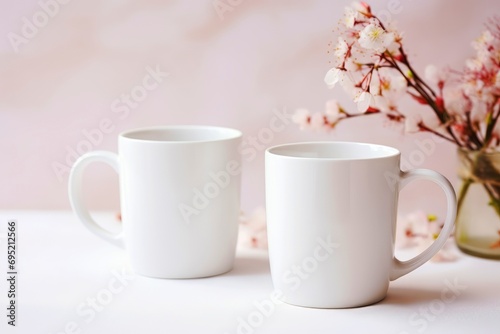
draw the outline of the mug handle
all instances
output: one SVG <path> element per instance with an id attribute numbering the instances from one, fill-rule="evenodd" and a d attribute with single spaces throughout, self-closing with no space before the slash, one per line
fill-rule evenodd
<path id="1" fill-rule="evenodd" d="M 400 190 L 409 183 L 417 179 L 423 179 L 432 181 L 441 187 L 446 196 L 447 204 L 447 214 L 444 225 L 437 238 L 425 251 L 409 260 L 405 261 L 399 261 L 395 256 L 393 260 L 390 276 L 390 280 L 392 281 L 414 270 L 429 260 L 443 247 L 450 235 L 453 229 L 456 217 L 457 207 L 456 197 L 454 189 L 449 181 L 442 175 L 432 170 L 426 169 L 415 169 L 408 171 L 401 171 L 399 177 Z"/>
<path id="2" fill-rule="evenodd" d="M 82 155 L 74 164 L 70 172 L 68 184 L 69 199 L 73 210 L 79 219 L 87 228 L 91 232 L 118 247 L 124 248 L 122 233 L 122 231 L 116 234 L 104 229 L 93 220 L 88 210 L 84 205 L 82 187 L 83 189 L 83 174 L 86 167 L 93 162 L 105 162 L 115 169 L 116 172 L 119 173 L 119 166 L 118 155 L 114 153 L 105 151 L 93 151 Z"/>

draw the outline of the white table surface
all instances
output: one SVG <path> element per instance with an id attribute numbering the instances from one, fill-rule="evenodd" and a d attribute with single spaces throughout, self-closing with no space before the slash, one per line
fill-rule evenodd
<path id="1" fill-rule="evenodd" d="M 387 298 L 378 304 L 354 309 L 311 309 L 282 304 L 273 304 L 274 309 L 263 315 L 255 305 L 269 298 L 273 290 L 266 251 L 238 249 L 234 270 L 218 277 L 189 280 L 169 280 L 148 278 L 134 275 L 130 270 L 125 253 L 90 234 L 70 212 L 1 211 L 0 216 L 0 267 L 6 276 L 6 255 L 5 236 L 7 219 L 18 220 L 18 304 L 17 327 L 8 326 L 6 317 L 7 289 L 6 279 L 0 280 L 1 306 L 2 310 L 0 333 L 184 333 L 385 333 L 496 333 L 500 333 L 500 261 L 485 260 L 462 255 L 458 261 L 450 263 L 428 263 L 414 272 L 391 283 Z M 124 271 L 130 276 L 125 285 L 117 283 L 114 273 Z M 459 285 L 455 293 L 446 290 L 448 283 Z M 97 301 L 96 310 L 86 303 L 94 297 Z M 110 220 L 113 214 L 98 214 L 100 218 Z M 114 284 L 114 292 L 110 293 L 109 283 Z M 443 302 L 442 291 L 448 299 Z"/>

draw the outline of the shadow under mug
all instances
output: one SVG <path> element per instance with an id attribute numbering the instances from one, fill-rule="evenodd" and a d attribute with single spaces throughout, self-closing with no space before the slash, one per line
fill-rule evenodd
<path id="1" fill-rule="evenodd" d="M 346 142 L 314 142 L 283 145 L 270 148 L 265 153 L 266 200 L 270 264 L 273 282 L 276 290 L 280 292 L 283 301 L 295 305 L 320 308 L 342 308 L 362 306 L 378 302 L 386 296 L 389 282 L 409 273 L 426 262 L 441 249 L 452 231 L 456 214 L 456 201 L 454 189 L 446 178 L 434 171 L 425 169 L 400 171 L 400 153 L 397 149 L 380 145 Z M 403 262 L 394 257 L 394 251 L 398 198 L 400 189 L 415 179 L 425 179 L 437 183 L 446 194 L 448 211 L 442 231 L 432 245 L 418 256 Z"/>
<path id="2" fill-rule="evenodd" d="M 241 159 L 238 150 L 242 135 L 240 131 L 227 128 L 204 126 L 168 126 L 132 130 L 120 134 L 118 140 L 118 154 L 105 151 L 96 151 L 85 154 L 78 159 L 72 168 L 69 179 L 69 196 L 72 208 L 80 220 L 91 232 L 115 245 L 126 248 L 132 267 L 136 273 L 146 276 L 164 278 L 192 278 L 212 276 L 224 273 L 232 269 L 235 255 L 240 207 Z M 94 221 L 83 203 L 82 184 L 84 170 L 91 162 L 103 162 L 112 166 L 119 174 L 121 211 L 122 215 L 121 233 L 114 234 L 104 229 Z"/>

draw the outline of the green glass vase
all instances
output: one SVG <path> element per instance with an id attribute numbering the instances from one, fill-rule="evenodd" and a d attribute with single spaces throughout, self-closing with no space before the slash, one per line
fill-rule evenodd
<path id="1" fill-rule="evenodd" d="M 483 152 L 466 150 L 459 148 L 458 152 L 459 168 L 458 173 L 461 183 L 458 194 L 458 211 L 456 223 L 455 238 L 459 249 L 465 253 L 480 257 L 500 260 L 500 152 L 496 151 Z"/>

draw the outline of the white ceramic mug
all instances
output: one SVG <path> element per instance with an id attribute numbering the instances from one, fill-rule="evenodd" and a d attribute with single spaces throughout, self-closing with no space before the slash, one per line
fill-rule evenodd
<path id="1" fill-rule="evenodd" d="M 281 293 L 283 301 L 295 305 L 320 308 L 341 308 L 362 306 L 378 302 L 386 296 L 389 282 L 409 273 L 429 260 L 444 244 L 452 231 L 456 214 L 456 199 L 454 190 L 447 179 L 435 171 L 424 169 L 400 171 L 400 153 L 397 149 L 380 145 L 344 142 L 293 143 L 274 147 L 266 150 L 265 165 L 267 216 L 270 265 L 275 289 Z M 394 249 L 398 196 L 400 189 L 416 178 L 430 180 L 442 187 L 447 199 L 448 211 L 441 234 L 430 247 L 416 257 L 403 262 L 394 257 Z"/>
<path id="2" fill-rule="evenodd" d="M 75 163 L 69 176 L 69 197 L 74 212 L 89 230 L 109 242 L 127 249 L 131 264 L 135 272 L 146 276 L 164 278 L 193 278 L 217 275 L 228 271 L 233 267 L 238 229 L 238 218 L 240 210 L 240 183 L 241 161 L 238 149 L 242 135 L 240 131 L 226 128 L 203 126 L 169 126 L 134 130 L 121 133 L 118 140 L 118 154 L 104 151 L 94 151 L 83 155 Z M 82 178 L 85 167 L 95 161 L 104 162 L 112 166 L 119 173 L 122 220 L 122 233 L 114 234 L 100 227 L 92 218 L 83 204 L 82 193 Z"/>

